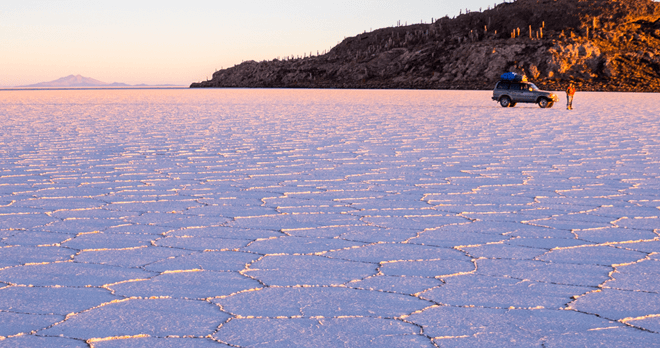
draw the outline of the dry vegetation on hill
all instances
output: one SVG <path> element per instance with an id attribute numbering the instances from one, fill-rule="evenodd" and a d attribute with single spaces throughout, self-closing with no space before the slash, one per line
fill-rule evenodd
<path id="1" fill-rule="evenodd" d="M 581 90 L 635 91 L 649 91 L 660 92 L 660 4 L 647 0 L 518 0 L 511 3 L 503 3 L 484 11 L 467 13 L 454 18 L 441 18 L 433 23 L 385 28 L 347 38 L 326 54 L 301 58 L 257 62 L 249 61 L 225 70 L 215 72 L 211 80 L 192 84 L 191 87 L 282 87 L 351 88 L 490 89 L 502 72 L 511 71 L 526 74 L 543 89 L 561 89 L 570 81 L 575 81 Z"/>

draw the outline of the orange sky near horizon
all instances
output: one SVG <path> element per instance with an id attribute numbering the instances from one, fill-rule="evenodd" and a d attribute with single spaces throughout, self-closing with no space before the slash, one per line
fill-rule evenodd
<path id="1" fill-rule="evenodd" d="M 485 9 L 503 1 L 469 0 L 464 1 L 430 0 L 394 1 L 390 0 L 341 0 L 325 3 L 297 0 L 273 1 L 257 0 L 237 2 L 192 0 L 184 2 L 168 0 L 159 1 L 145 0 L 141 1 L 24 0 L 4 4 L 0 10 L 0 86 L 18 86 L 53 80 L 72 74 L 78 74 L 110 83 L 117 82 L 132 84 L 170 84 L 185 85 L 210 78 L 213 71 L 239 64 L 245 60 L 266 60 L 293 55 L 302 55 L 330 49 L 345 37 L 371 30 L 403 23 L 430 23 L 432 18 L 458 15 L 459 11 Z"/>

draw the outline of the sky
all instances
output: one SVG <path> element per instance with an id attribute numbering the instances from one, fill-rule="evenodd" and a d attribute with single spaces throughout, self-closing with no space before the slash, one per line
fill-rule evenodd
<path id="1" fill-rule="evenodd" d="M 210 78 L 214 71 L 233 66 L 247 60 L 270 60 L 275 58 L 328 50 L 347 37 L 396 24 L 429 22 L 446 15 L 453 17 L 466 9 L 477 11 L 504 1 L 482 0 L 449 1 L 445 0 L 336 0 L 323 2 L 304 0 L 243 0 L 239 1 L 165 0 L 156 1 L 148 0 L 0 0 L 0 86 L 18 86 L 53 80 L 73 74 L 108 82 L 185 85 Z"/>

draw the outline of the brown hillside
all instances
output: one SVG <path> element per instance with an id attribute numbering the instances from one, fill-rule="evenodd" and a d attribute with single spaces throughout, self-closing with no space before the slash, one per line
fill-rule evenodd
<path id="1" fill-rule="evenodd" d="M 258 62 L 251 61 L 214 73 L 211 80 L 192 84 L 191 87 L 298 87 L 321 88 L 391 88 L 490 89 L 501 73 L 508 71 L 525 73 L 542 87 L 548 89 L 560 89 L 570 81 L 576 81 L 581 90 L 660 91 L 660 4 L 649 0 L 518 0 L 511 3 L 504 3 L 481 12 L 472 12 L 453 18 L 441 18 L 434 23 L 385 28 L 346 39 L 326 54 L 310 57 Z"/>

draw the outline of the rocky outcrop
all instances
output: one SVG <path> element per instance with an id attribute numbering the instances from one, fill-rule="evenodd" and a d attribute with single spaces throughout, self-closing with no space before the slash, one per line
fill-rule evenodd
<path id="1" fill-rule="evenodd" d="M 215 72 L 211 80 L 192 84 L 191 87 L 296 87 L 319 88 L 398 88 L 435 89 L 490 89 L 502 72 L 511 71 L 526 74 L 541 87 L 548 89 L 561 89 L 570 81 L 575 81 L 581 90 L 634 91 L 649 91 L 660 92 L 660 5 L 650 0 L 517 0 L 480 12 L 467 13 L 452 19 L 445 17 L 432 23 L 385 28 L 346 39 L 326 54 L 260 62 L 248 61 L 234 67 Z"/>

